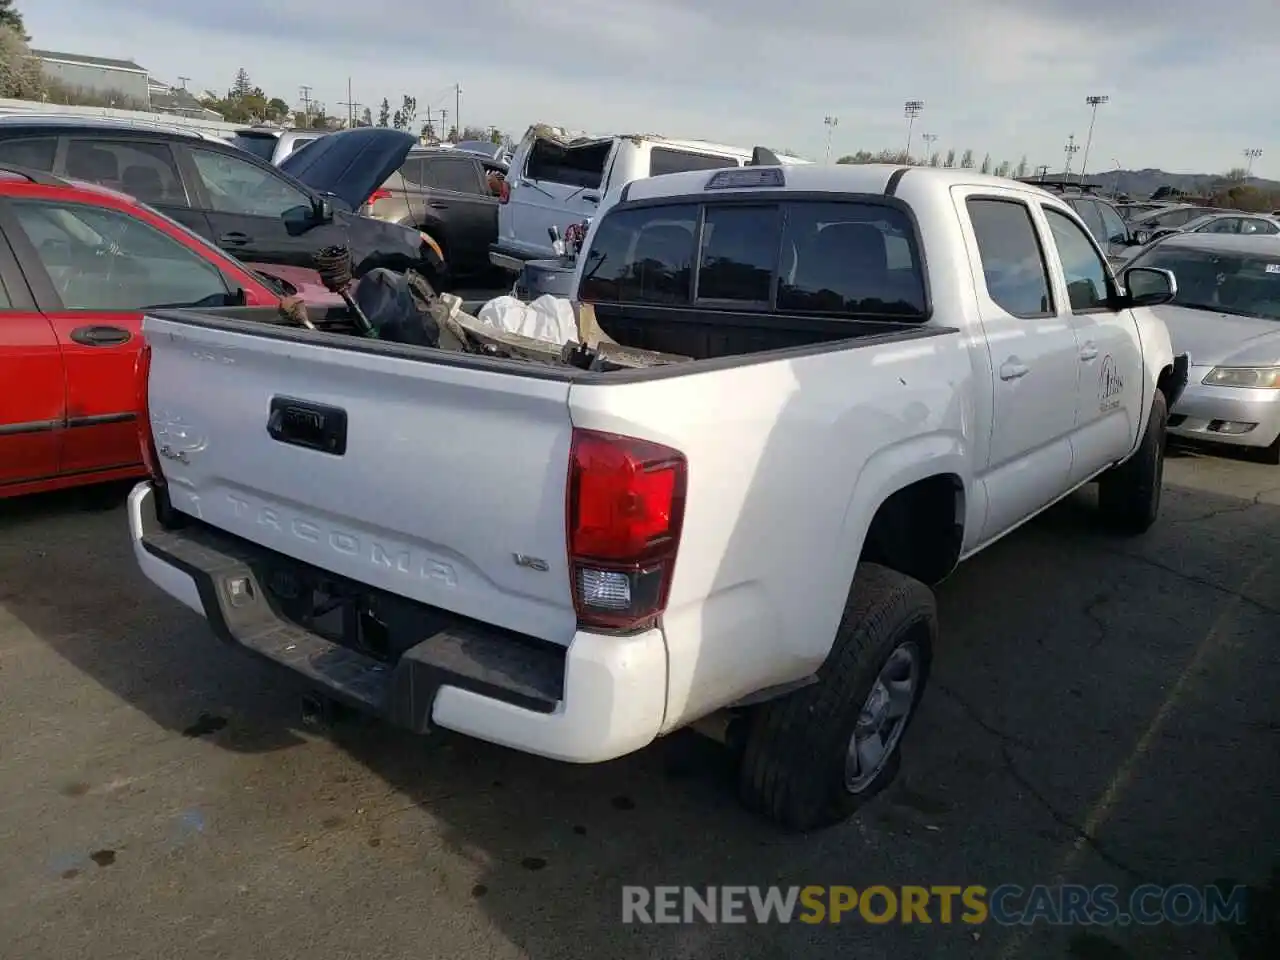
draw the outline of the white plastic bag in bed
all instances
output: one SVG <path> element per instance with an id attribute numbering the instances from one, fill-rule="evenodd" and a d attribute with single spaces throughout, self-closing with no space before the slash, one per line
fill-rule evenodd
<path id="1" fill-rule="evenodd" d="M 477 315 L 478 320 L 504 331 L 547 342 L 563 345 L 578 337 L 576 320 L 571 302 L 567 299 L 547 294 L 527 304 L 512 296 L 503 296 L 489 301 L 482 307 Z"/>

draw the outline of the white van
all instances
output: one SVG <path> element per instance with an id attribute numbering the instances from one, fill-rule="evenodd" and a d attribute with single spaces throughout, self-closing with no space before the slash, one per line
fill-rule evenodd
<path id="1" fill-rule="evenodd" d="M 543 124 L 531 125 L 512 157 L 505 187 L 500 195 L 497 241 L 490 248 L 491 263 L 514 274 L 522 271 L 525 261 L 555 257 L 550 228 L 555 227 L 561 235 L 568 226 L 594 217 L 605 195 L 633 181 L 659 175 L 705 169 L 744 166 L 752 158 L 752 149 L 694 140 L 680 140 L 645 134 L 593 136 Z M 799 158 L 779 156 L 783 164 L 809 163 Z"/>

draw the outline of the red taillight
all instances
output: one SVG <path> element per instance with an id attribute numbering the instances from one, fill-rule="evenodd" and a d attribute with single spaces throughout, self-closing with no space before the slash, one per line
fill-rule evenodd
<path id="1" fill-rule="evenodd" d="M 151 351 L 150 345 L 144 342 L 139 351 L 135 365 L 135 384 L 136 392 L 135 407 L 137 418 L 137 431 L 142 460 L 153 482 L 163 486 L 164 477 L 159 464 L 159 458 L 155 445 L 149 410 L 148 387 L 150 369 Z"/>
<path id="2" fill-rule="evenodd" d="M 639 439 L 575 428 L 572 437 L 568 480 L 567 539 L 573 598 L 580 626 L 630 630 L 652 621 L 666 609 L 681 531 L 687 484 L 687 463 L 680 451 Z"/>
<path id="3" fill-rule="evenodd" d="M 373 191 L 367 202 L 370 205 L 384 199 L 390 199 L 392 196 L 392 192 L 388 189 L 379 188 Z"/>

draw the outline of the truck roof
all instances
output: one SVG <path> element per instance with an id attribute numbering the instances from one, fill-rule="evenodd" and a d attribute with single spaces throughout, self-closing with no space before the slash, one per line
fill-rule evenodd
<path id="1" fill-rule="evenodd" d="M 745 169 L 780 169 L 784 179 L 783 191 L 877 194 L 885 192 L 891 177 L 900 172 L 913 178 L 927 179 L 939 189 L 947 189 L 955 185 L 988 185 L 1017 189 L 1039 195 L 1052 196 L 1048 192 L 1034 185 L 965 169 L 891 164 L 849 164 L 825 165 L 805 165 Z M 625 191 L 629 200 L 684 196 L 702 193 L 713 178 L 723 172 L 702 170 L 665 175 L 632 182 Z M 729 193 L 732 189 L 719 188 L 714 193 Z M 741 189 L 762 189 L 754 186 L 746 186 Z"/>

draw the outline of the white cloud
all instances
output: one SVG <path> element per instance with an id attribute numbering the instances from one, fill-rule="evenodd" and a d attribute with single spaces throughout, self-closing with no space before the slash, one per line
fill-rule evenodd
<path id="1" fill-rule="evenodd" d="M 535 119 L 596 131 L 639 130 L 796 149 L 817 157 L 825 144 L 824 115 L 839 115 L 833 150 L 899 148 L 906 140 L 902 101 L 918 97 L 927 105 L 914 131 L 938 134 L 936 146 L 1060 167 L 1068 133 L 1083 143 L 1090 118 L 1084 96 L 1105 93 L 1091 149 L 1090 168 L 1158 166 L 1178 172 L 1220 171 L 1238 163 L 1245 146 L 1265 149 L 1254 172 L 1280 177 L 1280 117 L 1273 107 L 1274 37 L 1280 34 L 1280 5 L 1273 0 L 1235 0 L 1230 9 L 1188 0 L 961 0 L 896 0 L 888 4 L 863 0 L 554 0 L 415 5 L 399 0 L 279 0 L 181 4 L 166 0 L 61 0 L 55 5 L 26 4 L 28 31 L 37 47 L 135 59 L 162 79 L 192 76 L 191 87 L 225 89 L 241 65 L 268 93 L 296 103 L 300 83 L 337 113 L 350 74 L 356 99 L 374 108 L 383 97 L 416 96 L 424 120 L 426 108 L 456 110 L 451 84 L 462 83 L 462 122 L 497 126 L 516 134 Z"/>

